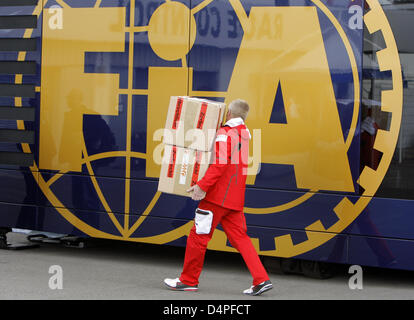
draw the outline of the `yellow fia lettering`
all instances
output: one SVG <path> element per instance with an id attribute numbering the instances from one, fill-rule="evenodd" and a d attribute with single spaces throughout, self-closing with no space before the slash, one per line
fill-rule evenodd
<path id="1" fill-rule="evenodd" d="M 252 32 L 243 38 L 226 98 L 226 104 L 237 98 L 245 99 L 251 106 L 247 123 L 250 129 L 261 129 L 262 149 L 262 163 L 294 165 L 297 188 L 343 191 L 354 191 L 345 142 L 343 136 L 327 58 L 316 8 L 312 7 L 252 7 L 249 17 L 249 30 L 262 30 L 258 32 Z M 269 123 L 278 84 L 282 85 L 287 124 Z M 264 36 L 266 27 L 259 24 L 262 16 L 268 17 L 268 21 L 280 21 L 283 28 L 277 37 Z M 255 176 L 248 178 L 248 183 L 254 183 Z"/>
<path id="2" fill-rule="evenodd" d="M 87 114 L 106 115 L 118 115 L 118 100 L 119 74 L 84 74 L 84 67 L 85 52 L 123 52 L 125 44 L 125 8 L 80 8 L 62 8 L 64 28 L 49 28 L 49 24 L 43 24 L 42 51 L 42 89 L 40 118 L 39 165 L 40 169 L 81 171 L 83 126 L 83 115 Z M 44 13 L 46 19 L 53 12 L 45 8 Z"/>

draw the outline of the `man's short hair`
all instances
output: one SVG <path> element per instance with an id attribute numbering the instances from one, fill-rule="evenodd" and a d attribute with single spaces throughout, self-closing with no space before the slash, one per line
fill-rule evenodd
<path id="1" fill-rule="evenodd" d="M 241 99 L 236 99 L 229 104 L 229 109 L 232 115 L 232 117 L 240 117 L 245 121 L 247 117 L 249 110 L 249 106 L 247 102 Z"/>

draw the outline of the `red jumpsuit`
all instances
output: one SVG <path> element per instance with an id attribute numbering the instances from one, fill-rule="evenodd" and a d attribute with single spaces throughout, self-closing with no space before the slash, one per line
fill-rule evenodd
<path id="1" fill-rule="evenodd" d="M 205 175 L 197 184 L 206 193 L 206 197 L 200 202 L 198 208 L 204 210 L 212 211 L 213 216 L 210 234 L 197 234 L 195 224 L 192 228 L 188 237 L 183 270 L 179 280 L 183 283 L 192 286 L 198 285 L 198 280 L 203 266 L 206 249 L 217 225 L 221 224 L 232 246 L 240 252 L 253 278 L 253 286 L 270 279 L 269 278 L 248 235 L 245 218 L 243 211 L 247 170 L 248 150 L 250 134 L 241 118 L 235 118 L 227 122 L 225 126 L 218 129 L 215 145 L 215 156 Z"/>

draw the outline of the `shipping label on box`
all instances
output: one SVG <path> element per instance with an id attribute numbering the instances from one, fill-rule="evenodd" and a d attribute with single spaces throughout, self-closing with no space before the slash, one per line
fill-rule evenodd
<path id="1" fill-rule="evenodd" d="M 158 191 L 173 194 L 187 196 L 192 196 L 185 191 L 197 183 L 204 175 L 209 165 L 211 156 L 211 152 L 205 152 L 192 149 L 169 145 L 164 145 L 164 154 L 161 169 L 158 187 Z"/>
<path id="2" fill-rule="evenodd" d="M 222 123 L 225 112 L 225 104 L 223 103 L 202 99 L 187 97 L 176 97 L 171 97 L 166 122 L 163 138 L 163 143 L 203 151 L 210 151 L 213 146 L 216 132 Z"/>

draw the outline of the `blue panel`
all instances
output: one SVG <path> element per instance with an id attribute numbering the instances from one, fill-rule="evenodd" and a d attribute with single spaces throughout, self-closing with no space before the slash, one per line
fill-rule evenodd
<path id="1" fill-rule="evenodd" d="M 84 115 L 83 128 L 85 142 L 89 156 L 100 155 L 99 159 L 92 162 L 93 171 L 95 175 L 118 177 L 125 177 L 125 157 L 114 157 L 106 154 L 109 152 L 116 151 L 121 151 L 126 149 L 126 135 L 127 99 L 127 95 L 119 95 L 119 116 Z M 90 174 L 84 165 L 82 171 L 85 174 Z"/>
<path id="2" fill-rule="evenodd" d="M 163 217 L 183 219 L 190 220 L 194 218 L 194 213 L 197 206 L 198 202 L 194 201 L 187 197 L 173 195 L 162 193 L 156 204 L 151 212 L 151 216 L 156 217 Z"/>
<path id="3" fill-rule="evenodd" d="M 139 95 L 134 95 L 132 98 L 132 129 L 131 144 L 131 148 L 133 152 L 137 152 L 145 154 L 147 149 L 147 96 Z M 135 157 L 131 159 L 131 178 L 145 178 L 145 171 L 146 159 L 139 157 Z"/>
<path id="4" fill-rule="evenodd" d="M 296 257 L 302 259 L 338 263 L 347 263 L 347 236 L 343 235 L 337 235 L 336 237 L 316 249 Z M 276 228 L 263 228 L 248 226 L 248 235 L 252 238 L 258 238 L 259 240 L 260 250 L 264 251 L 277 249 L 275 246 L 275 238 L 290 233 L 294 246 L 308 239 L 305 231 L 295 230 L 287 230 Z"/>
<path id="5" fill-rule="evenodd" d="M 286 114 L 285 111 L 285 107 L 283 99 L 282 87 L 279 81 L 275 96 L 273 109 L 269 123 L 280 123 L 287 124 Z"/>
<path id="6" fill-rule="evenodd" d="M 268 214 L 246 214 L 247 225 L 274 227 L 298 229 L 302 230 L 317 221 L 320 220 L 326 229 L 330 227 L 339 220 L 333 210 L 343 198 L 343 196 L 331 194 L 316 193 L 306 201 L 287 210 L 278 213 L 276 209 L 267 209 Z M 246 190 L 246 198 L 245 207 L 252 208 L 270 208 L 289 203 L 303 196 L 306 193 L 259 189 L 248 189 Z"/>
<path id="7" fill-rule="evenodd" d="M 35 230 L 48 231 L 63 234 L 67 234 L 80 236 L 84 236 L 86 235 L 72 225 L 54 208 L 39 208 L 39 215 L 37 229 L 32 229 Z M 109 234 L 120 236 L 119 232 L 107 214 L 80 210 L 71 210 L 70 212 L 93 228 Z M 122 215 L 115 215 L 116 219 L 121 222 L 123 218 Z"/>
<path id="8" fill-rule="evenodd" d="M 299 259 L 319 261 L 334 263 L 348 263 L 348 253 L 349 249 L 348 240 L 348 236 L 339 234 L 332 239 L 320 246 L 310 251 L 295 257 Z"/>
<path id="9" fill-rule="evenodd" d="M 151 17 L 154 12 L 164 1 L 156 1 L 140 0 L 142 1 L 137 1 L 135 7 L 135 26 L 147 26 Z"/>
<path id="10" fill-rule="evenodd" d="M 414 265 L 412 259 L 414 252 L 414 241 L 408 240 L 389 239 L 357 236 L 349 236 L 349 263 L 354 264 L 377 267 L 401 269 L 414 270 Z"/>
<path id="11" fill-rule="evenodd" d="M 98 160 L 94 160 L 91 164 L 93 169 L 94 174 L 98 176 L 119 177 L 125 177 L 125 157 L 106 157 Z M 88 171 L 85 165 L 82 168 L 82 174 L 89 175 Z"/>
<path id="12" fill-rule="evenodd" d="M 252 187 L 259 187 L 275 189 L 285 189 L 292 190 L 296 189 L 296 178 L 293 165 L 279 164 L 272 164 L 262 163 L 260 167 L 260 172 L 256 176 L 255 183 Z"/>
<path id="13" fill-rule="evenodd" d="M 132 132 L 131 143 L 132 151 L 136 152 L 145 153 L 146 151 L 146 142 L 147 120 L 147 96 L 140 95 L 138 96 L 133 96 L 132 104 L 133 108 L 132 113 Z"/>
<path id="14" fill-rule="evenodd" d="M 64 174 L 51 185 L 51 191 L 55 194 L 65 207 L 98 212 L 106 212 L 105 208 L 98 195 L 91 178 L 89 176 Z M 96 178 L 99 188 L 111 210 L 110 212 L 124 213 L 124 202 L 125 179 L 97 177 Z M 46 198 L 43 194 L 40 194 L 39 201 L 40 205 L 50 205 Z M 45 173 L 42 175 L 47 182 L 53 175 L 52 174 Z"/>
<path id="15" fill-rule="evenodd" d="M 7 84 L 14 83 L 15 80 L 15 76 L 13 75 L 9 75 L 1 74 L 0 77 L 0 84 Z"/>
<path id="16" fill-rule="evenodd" d="M 158 186 L 158 182 L 154 181 L 132 180 L 131 178 L 130 187 L 130 195 L 131 199 L 130 204 L 130 213 L 134 215 L 141 215 L 145 210 L 155 195 L 157 191 Z M 153 216 L 154 212 L 149 213 Z"/>
<path id="17" fill-rule="evenodd" d="M 5 202 L 23 204 L 36 204 L 36 197 L 38 190 L 37 185 L 35 179 L 33 175 L 30 171 L 22 170 L 23 171 L 11 170 L 0 170 L 0 202 Z M 37 171 L 34 174 L 37 178 Z"/>
<path id="18" fill-rule="evenodd" d="M 19 228 L 23 229 L 36 230 L 37 223 L 38 219 L 37 211 L 37 207 L 33 206 L 26 206 L 10 204 L 0 202 L 0 227 L 8 227 Z"/>
<path id="19" fill-rule="evenodd" d="M 141 237 L 149 237 L 169 232 L 173 228 L 178 228 L 189 222 L 187 220 L 171 219 L 159 218 L 151 216 L 148 216 L 136 231 L 133 233 L 132 238 Z"/>
<path id="20" fill-rule="evenodd" d="M 121 134 L 120 138 L 116 139 L 115 134 L 122 130 L 116 130 L 117 128 L 121 129 L 121 124 L 125 118 L 125 114 L 124 113 L 118 116 L 105 116 L 105 120 L 103 116 L 95 115 L 84 115 L 84 135 L 86 146 L 88 151 L 88 155 L 92 155 L 107 152 L 114 151 L 117 146 L 121 147 L 125 146 L 125 142 L 122 138 L 124 139 L 125 133 Z M 118 127 L 117 122 L 120 122 Z M 121 99 L 121 105 L 123 100 Z M 109 122 L 111 126 L 108 125 Z"/>
<path id="21" fill-rule="evenodd" d="M 414 200 L 387 199 L 379 198 L 374 198 L 360 215 L 345 231 L 346 233 L 376 237 L 398 238 L 414 240 L 414 219 L 413 215 L 414 209 Z"/>

